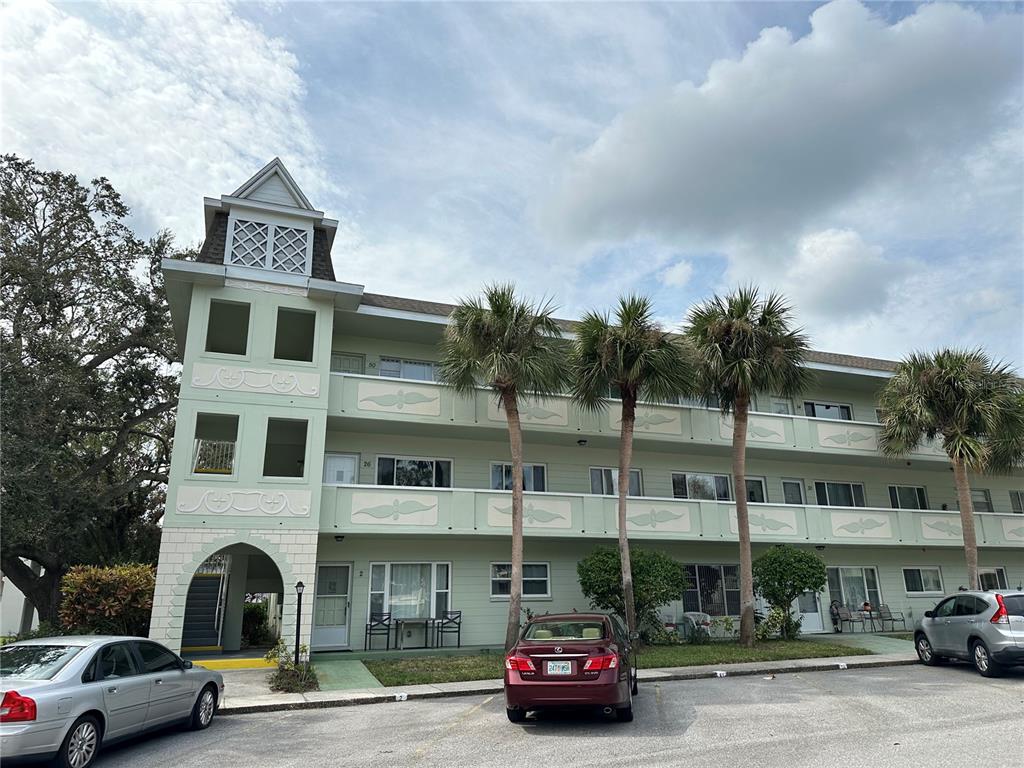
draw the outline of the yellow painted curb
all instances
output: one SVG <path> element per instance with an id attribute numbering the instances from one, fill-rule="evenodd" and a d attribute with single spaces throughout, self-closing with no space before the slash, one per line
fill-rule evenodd
<path id="1" fill-rule="evenodd" d="M 260 659 L 193 659 L 192 663 L 208 669 L 272 669 L 276 666 L 273 662 Z"/>

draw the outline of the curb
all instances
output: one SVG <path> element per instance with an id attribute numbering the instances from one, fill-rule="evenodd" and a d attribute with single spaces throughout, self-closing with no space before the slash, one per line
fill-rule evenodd
<path id="1" fill-rule="evenodd" d="M 424 685 L 384 688 L 378 692 L 364 691 L 313 692 L 306 694 L 285 694 L 262 697 L 273 701 L 254 700 L 233 705 L 229 701 L 218 708 L 218 714 L 228 715 L 332 708 L 423 699 L 449 698 L 500 693 L 504 690 L 502 681 L 475 681 L 441 685 L 458 685 L 457 689 L 444 689 L 431 685 Z M 725 669 L 709 670 L 706 666 L 691 671 L 686 668 L 640 670 L 640 681 L 650 683 L 775 674 L 789 674 L 803 672 L 844 671 L 915 665 L 919 663 L 917 658 L 834 657 L 832 661 L 825 659 L 808 663 L 778 663 L 774 666 L 722 665 Z"/>

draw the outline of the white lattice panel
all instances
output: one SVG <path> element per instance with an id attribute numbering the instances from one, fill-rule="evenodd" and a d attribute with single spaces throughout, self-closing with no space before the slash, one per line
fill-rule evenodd
<path id="1" fill-rule="evenodd" d="M 306 261 L 307 233 L 301 229 L 277 226 L 275 230 L 272 258 L 272 269 L 301 274 L 305 272 Z"/>
<path id="2" fill-rule="evenodd" d="M 265 263 L 266 248 L 269 235 L 269 225 L 257 222 L 244 220 L 235 220 L 230 257 L 230 263 L 245 266 L 262 267 Z"/>

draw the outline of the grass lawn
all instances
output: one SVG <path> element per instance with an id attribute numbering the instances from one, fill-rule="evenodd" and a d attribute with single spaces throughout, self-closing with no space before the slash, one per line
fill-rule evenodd
<path id="1" fill-rule="evenodd" d="M 899 632 L 895 633 L 888 633 L 883 636 L 899 640 L 914 641 L 914 636 L 912 632 Z"/>
<path id="2" fill-rule="evenodd" d="M 778 641 L 762 642 L 750 649 L 731 643 L 712 643 L 703 645 L 648 646 L 639 655 L 639 668 L 678 667 L 758 661 L 766 661 L 858 655 L 870 654 L 867 650 L 854 647 L 807 641 Z M 499 653 L 470 655 L 430 656 L 397 659 L 369 660 L 362 662 L 384 686 L 424 684 L 501 678 L 503 674 L 503 655 Z"/>

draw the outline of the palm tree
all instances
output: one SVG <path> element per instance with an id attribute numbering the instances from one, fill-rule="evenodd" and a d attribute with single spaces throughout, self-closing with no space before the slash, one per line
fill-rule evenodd
<path id="1" fill-rule="evenodd" d="M 880 404 L 883 414 L 880 447 L 889 456 L 903 456 L 911 452 L 925 439 L 931 440 L 941 436 L 943 447 L 952 463 L 960 511 L 970 589 L 979 589 L 976 533 L 968 470 L 979 473 L 1009 471 L 1024 464 L 1024 384 L 1007 365 L 994 361 L 981 350 L 944 349 L 933 354 L 914 353 L 898 364 L 893 376 L 882 390 Z"/>
<path id="2" fill-rule="evenodd" d="M 601 412 L 606 408 L 611 390 L 617 390 L 621 403 L 621 417 L 618 472 L 618 535 L 626 622 L 630 633 L 637 629 L 626 516 L 636 407 L 638 400 L 665 401 L 690 392 L 694 385 L 694 360 L 689 343 L 664 331 L 654 319 L 650 300 L 646 297 L 628 296 L 620 299 L 614 323 L 607 314 L 588 312 L 575 327 L 576 337 L 570 357 L 573 400 L 584 410 Z"/>
<path id="3" fill-rule="evenodd" d="M 762 298 L 756 286 L 742 287 L 725 297 L 716 296 L 692 309 L 687 318 L 686 333 L 696 349 L 698 357 L 698 390 L 709 406 L 717 401 L 722 413 L 733 413 L 732 458 L 737 526 L 740 549 L 740 642 L 750 647 L 754 640 L 754 619 L 751 545 L 746 490 L 745 460 L 749 409 L 755 393 L 766 393 L 786 397 L 796 397 L 810 382 L 810 373 L 802 364 L 808 349 L 806 338 L 798 328 L 792 328 L 792 311 L 782 296 L 772 293 Z"/>
<path id="4" fill-rule="evenodd" d="M 511 587 L 505 648 L 512 648 L 518 637 L 522 595 L 523 532 L 523 458 L 519 403 L 522 396 L 542 397 L 563 391 L 567 383 L 564 348 L 559 348 L 560 329 L 552 315 L 554 308 L 548 301 L 535 305 L 517 298 L 513 284 L 486 286 L 482 299 L 465 299 L 452 311 L 441 347 L 440 380 L 465 396 L 473 396 L 477 387 L 483 385 L 492 389 L 505 411 L 509 435 L 512 461 L 512 532 Z"/>

